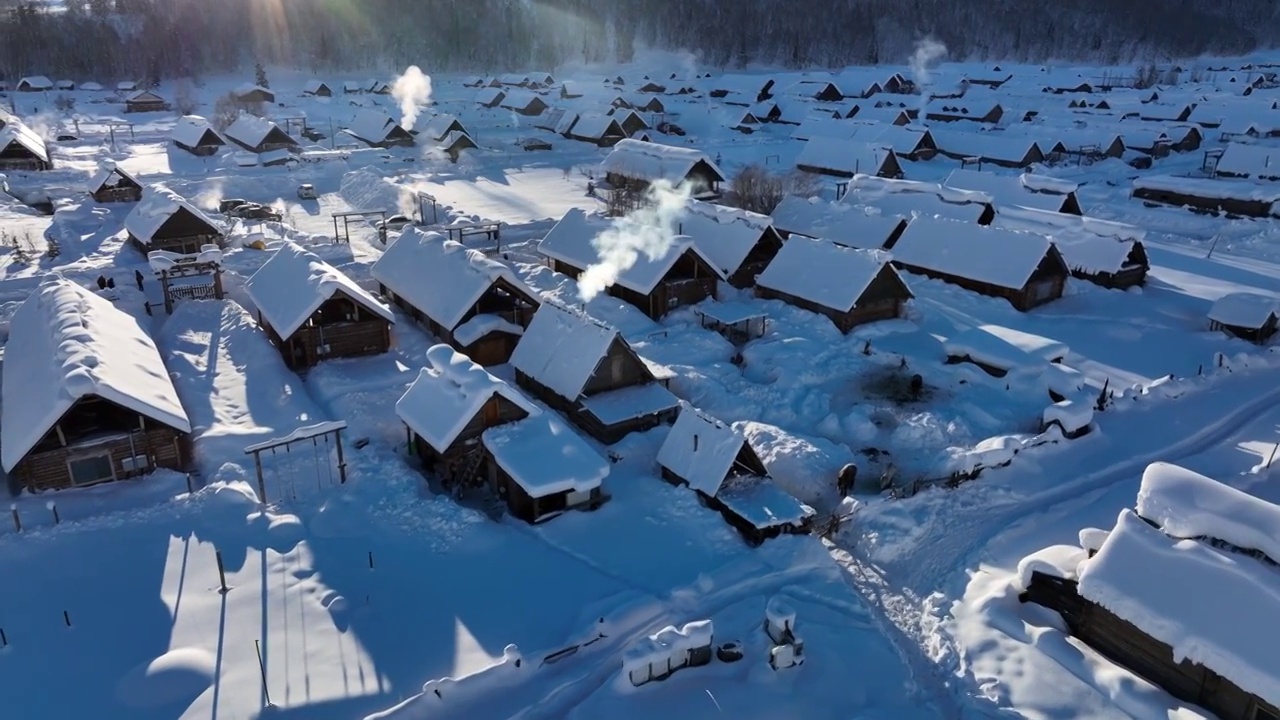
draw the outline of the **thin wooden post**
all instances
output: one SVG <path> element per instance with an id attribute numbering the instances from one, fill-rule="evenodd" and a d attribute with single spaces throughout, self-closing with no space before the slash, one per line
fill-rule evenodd
<path id="1" fill-rule="evenodd" d="M 6 634 L 2 627 L 0 629 L 0 649 L 7 647 L 8 643 Z"/>
<path id="2" fill-rule="evenodd" d="M 341 428 L 334 431 L 338 467 L 340 479 L 340 484 L 345 484 L 346 480 L 346 466 L 341 436 Z"/>
<path id="3" fill-rule="evenodd" d="M 64 617 L 64 621 L 67 627 L 71 627 L 71 622 L 69 616 L 69 612 L 65 609 L 63 613 Z"/>
<path id="4" fill-rule="evenodd" d="M 1270 456 L 1265 466 L 1269 469 L 1278 451 L 1280 451 L 1280 440 L 1274 445 Z"/>
<path id="5" fill-rule="evenodd" d="M 259 494 L 261 503 L 265 504 L 266 500 L 265 495 L 265 490 L 264 477 L 261 459 L 261 451 L 254 451 L 253 453 Z"/>
<path id="6" fill-rule="evenodd" d="M 60 524 L 60 516 L 55 502 L 50 501 L 48 506 L 52 513 L 55 525 Z"/>
<path id="7" fill-rule="evenodd" d="M 270 700 L 266 673 L 259 639 L 255 639 L 255 648 L 259 664 L 262 681 L 262 688 L 265 701 L 265 706 L 269 707 L 273 705 Z"/>
<path id="8" fill-rule="evenodd" d="M 22 526 L 19 513 L 16 504 L 11 507 L 12 516 L 15 527 L 15 532 L 22 533 Z"/>
<path id="9" fill-rule="evenodd" d="M 374 568 L 374 560 L 372 551 L 368 551 L 368 559 L 369 567 L 372 571 Z"/>
<path id="10" fill-rule="evenodd" d="M 220 550 L 215 551 L 215 557 L 220 580 L 220 592 L 224 593 L 228 592 L 225 576 L 225 568 Z"/>

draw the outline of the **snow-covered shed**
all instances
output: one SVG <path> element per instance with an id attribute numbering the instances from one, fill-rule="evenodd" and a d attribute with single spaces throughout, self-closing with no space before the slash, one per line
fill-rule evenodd
<path id="1" fill-rule="evenodd" d="M 993 198 L 998 213 L 1006 206 L 1021 207 L 1075 215 L 1084 215 L 1076 194 L 1077 184 L 1041 175 L 1025 173 L 1019 176 L 1005 175 L 970 169 L 955 169 L 942 184 L 955 189 L 982 192 Z"/>
<path id="2" fill-rule="evenodd" d="M 496 108 L 506 99 L 506 93 L 498 87 L 483 87 L 475 93 L 474 102 L 479 105 L 486 108 Z"/>
<path id="3" fill-rule="evenodd" d="M 5 124 L 0 130 L 0 170 L 9 171 L 38 171 L 51 169 L 53 165 L 44 139 L 21 121 L 14 120 Z"/>
<path id="4" fill-rule="evenodd" d="M 778 299 L 827 317 L 845 334 L 861 324 L 900 317 L 905 303 L 913 295 L 890 264 L 888 254 L 878 250 L 856 249 L 827 240 L 795 236 L 788 240 L 757 280 L 757 296 Z"/>
<path id="5" fill-rule="evenodd" d="M 792 134 L 792 139 L 807 140 L 818 138 L 833 138 L 890 150 L 899 157 L 912 160 L 929 160 L 937 153 L 937 146 L 930 129 L 914 126 L 910 127 L 857 119 L 851 120 L 815 116 L 807 119 Z"/>
<path id="6" fill-rule="evenodd" d="M 1020 134 L 995 131 L 967 132 L 943 128 L 931 131 L 940 153 L 957 160 L 965 161 L 975 159 L 981 164 L 989 164 L 1011 168 L 1025 168 L 1045 160 L 1045 155 L 1034 139 Z"/>
<path id="7" fill-rule="evenodd" d="M 782 239 L 769 216 L 723 205 L 690 199 L 687 203 L 677 231 L 690 237 L 702 253 L 733 287 L 745 288 L 753 285 L 756 277 L 772 260 L 782 245 Z"/>
<path id="8" fill-rule="evenodd" d="M 616 109 L 608 114 L 616 119 L 627 137 L 635 137 L 637 133 L 651 129 L 649 122 L 644 119 L 635 109 L 623 108 L 625 109 Z"/>
<path id="9" fill-rule="evenodd" d="M 272 121 L 246 113 L 242 113 L 224 132 L 224 137 L 249 152 L 261 153 L 279 149 L 293 149 L 298 147 L 298 142 Z"/>
<path id="10" fill-rule="evenodd" d="M 676 485 L 686 485 L 700 496 L 708 506 L 716 510 L 754 546 L 781 534 L 802 534 L 808 531 L 814 511 L 776 486 L 769 477 L 767 469 L 745 437 L 726 424 L 682 402 L 679 415 L 658 452 L 657 459 L 663 478 Z"/>
<path id="11" fill-rule="evenodd" d="M 169 104 L 165 99 L 156 93 L 149 90 L 141 90 L 133 89 L 124 99 L 126 113 L 151 112 L 161 112 L 169 109 Z"/>
<path id="12" fill-rule="evenodd" d="M 613 188 L 629 188 L 640 192 L 659 179 L 675 186 L 689 184 L 692 197 L 703 199 L 719 194 L 719 183 L 726 181 L 727 176 L 706 154 L 694 148 L 679 147 L 625 138 L 615 145 L 599 168 Z"/>
<path id="13" fill-rule="evenodd" d="M 88 183 L 87 190 L 97 203 L 135 202 L 140 201 L 143 189 L 139 181 L 122 168 L 118 167 L 114 162 L 108 161 L 103 164 Z"/>
<path id="14" fill-rule="evenodd" d="M 198 156 L 209 156 L 215 154 L 221 147 L 225 146 L 225 142 L 213 128 L 207 119 L 200 116 L 188 115 L 180 118 L 175 125 L 170 138 L 176 146 Z"/>
<path id="15" fill-rule="evenodd" d="M 772 215 L 775 228 L 785 236 L 800 235 L 811 238 L 823 238 L 848 247 L 868 249 L 881 249 L 890 244 L 906 229 L 907 220 L 897 215 L 877 212 L 867 212 L 868 208 L 845 203 L 832 202 L 816 197 L 807 198 L 791 195 L 783 199 Z"/>
<path id="16" fill-rule="evenodd" d="M 130 241 L 144 254 L 157 249 L 177 253 L 197 253 L 206 245 L 214 244 L 220 247 L 224 245 L 225 231 L 222 224 L 187 200 L 162 185 L 153 185 L 144 189 L 139 202 L 125 219 L 124 226 Z"/>
<path id="17" fill-rule="evenodd" d="M 708 95 L 713 98 L 722 98 L 726 104 L 745 106 L 750 106 L 766 100 L 771 97 L 776 81 L 771 77 L 759 75 L 726 74 L 707 83 L 710 88 Z"/>
<path id="18" fill-rule="evenodd" d="M 135 318 L 94 293 L 56 275 L 47 277 L 16 310 L 11 319 L 0 390 L 0 458 L 14 488 L 23 487 L 31 491 L 80 486 L 143 475 L 161 467 L 184 471 L 191 459 L 188 435 L 191 427 L 155 343 Z"/>
<path id="19" fill-rule="evenodd" d="M 394 321 L 392 311 L 346 275 L 296 243 L 284 241 L 279 248 L 246 282 L 246 291 L 257 309 L 258 321 L 281 353 L 287 365 L 294 369 L 308 368 L 325 359 L 384 353 L 390 348 L 390 328 Z"/>
<path id="20" fill-rule="evenodd" d="M 53 89 L 54 83 L 47 77 L 41 75 L 22 77 L 15 86 L 15 90 L 19 92 L 41 92 Z"/>
<path id="21" fill-rule="evenodd" d="M 1004 109 L 999 103 L 992 101 L 980 101 L 968 102 L 961 99 L 951 98 L 944 99 L 936 98 L 927 103 L 922 113 L 927 120 L 938 122 L 970 121 L 975 122 L 993 124 L 999 123 L 1004 115 Z"/>
<path id="22" fill-rule="evenodd" d="M 863 101 L 849 106 L 842 114 L 847 118 L 852 118 L 859 121 L 898 126 L 904 126 L 911 123 L 911 118 L 905 109 L 894 105 L 879 105 Z"/>
<path id="23" fill-rule="evenodd" d="M 379 110 L 366 108 L 358 110 L 346 129 L 346 133 L 369 146 L 380 148 L 413 146 L 415 142 L 413 135 L 387 114 Z"/>
<path id="24" fill-rule="evenodd" d="M 1280 149 L 1261 147 L 1252 144 L 1228 143 L 1216 163 L 1215 174 L 1220 176 L 1234 178 L 1248 178 L 1271 181 L 1280 180 Z"/>
<path id="25" fill-rule="evenodd" d="M 542 114 L 549 106 L 540 96 L 532 92 L 520 90 L 512 90 L 506 94 L 498 104 L 502 108 L 526 116 L 533 117 Z"/>
<path id="26" fill-rule="evenodd" d="M 265 87 L 251 83 L 245 83 L 233 89 L 231 93 L 238 102 L 245 103 L 274 103 L 276 97 L 274 92 Z"/>
<path id="27" fill-rule="evenodd" d="M 463 150 L 474 149 L 478 147 L 472 138 L 466 132 L 451 131 L 447 136 L 436 145 L 437 149 L 450 159 L 450 161 L 456 163 L 459 159 Z"/>
<path id="28" fill-rule="evenodd" d="M 693 238 L 679 235 L 670 239 L 665 252 L 657 257 L 641 253 L 630 266 L 618 272 L 608 288 L 608 293 L 630 303 L 652 318 L 659 319 L 676 308 L 695 304 L 715 295 L 717 281 L 727 277 Z M 595 243 L 600 234 L 633 232 L 654 233 L 652 228 L 630 227 L 636 220 L 625 217 L 611 220 L 599 215 L 587 215 L 582 209 L 573 208 L 549 232 L 538 245 L 538 252 L 550 261 L 552 268 L 558 272 L 577 278 L 600 260 Z"/>
<path id="29" fill-rule="evenodd" d="M 314 79 L 309 81 L 304 85 L 303 94 L 307 96 L 318 97 L 332 97 L 334 93 L 330 85 L 323 81 Z"/>
<path id="30" fill-rule="evenodd" d="M 1107 288 L 1121 289 L 1143 285 L 1151 266 L 1143 242 L 1145 231 L 1132 225 L 1089 217 L 1021 207 L 1004 206 L 993 224 L 1002 229 L 1039 233 L 1048 236 L 1059 249 L 1073 276 Z"/>
<path id="31" fill-rule="evenodd" d="M 894 151 L 870 143 L 819 136 L 815 136 L 806 141 L 795 162 L 796 168 L 803 171 L 845 178 L 850 178 L 859 173 L 880 177 L 898 179 L 903 178 L 903 171 Z"/>
<path id="32" fill-rule="evenodd" d="M 1225 332 L 1233 336 L 1258 344 L 1266 343 L 1276 333 L 1280 306 L 1280 300 L 1273 296 L 1244 292 L 1234 292 L 1222 296 L 1214 302 L 1208 313 L 1211 329 Z"/>
<path id="33" fill-rule="evenodd" d="M 792 83 L 783 90 L 782 94 L 787 96 L 827 102 L 837 102 L 843 99 L 844 95 L 839 87 L 829 80 L 817 79 L 806 79 Z"/>
<path id="34" fill-rule="evenodd" d="M 371 269 L 371 275 L 379 284 L 382 295 L 440 339 L 482 366 L 506 363 L 540 303 L 536 294 L 508 266 L 436 233 L 409 227 L 388 247 Z"/>
<path id="35" fill-rule="evenodd" d="M 906 180 L 893 180 L 858 174 L 849 182 L 847 190 L 837 203 L 869 209 L 880 214 L 908 219 L 916 217 L 939 217 L 982 225 L 990 225 L 996 216 L 992 198 L 984 193 L 954 190 L 935 183 Z"/>
<path id="36" fill-rule="evenodd" d="M 55 86 L 58 90 L 67 91 L 74 91 L 76 88 L 76 84 L 74 80 L 67 79 L 56 81 Z"/>
<path id="37" fill-rule="evenodd" d="M 518 384 L 540 400 L 563 413 L 592 437 L 606 444 L 615 443 L 630 432 L 646 430 L 671 420 L 676 414 L 678 402 L 655 372 L 655 367 L 638 355 L 616 329 L 575 309 L 544 300 L 510 358 Z"/>
<path id="38" fill-rule="evenodd" d="M 940 219 L 918 217 L 910 222 L 901 237 L 887 249 L 892 251 L 894 264 L 911 272 L 942 280 L 985 295 L 1006 298 L 1017 310 L 1026 311 L 1057 299 L 1062 295 L 1070 272 L 1060 252 L 1048 238 L 1040 234 L 1018 232 Z"/>
<path id="39" fill-rule="evenodd" d="M 467 130 L 457 117 L 451 114 L 436 114 L 438 115 L 420 117 L 413 132 L 418 135 L 422 135 L 435 142 L 439 142 L 453 132 L 469 134 Z"/>
<path id="40" fill-rule="evenodd" d="M 603 483 L 610 471 L 610 464 L 555 414 L 540 412 L 515 422 L 488 428 L 483 432 L 482 441 L 495 469 L 493 475 L 497 494 L 505 500 L 511 515 L 531 523 L 542 522 L 568 510 L 594 510 L 609 498 L 603 491 Z"/>
<path id="41" fill-rule="evenodd" d="M 1133 182 L 1132 196 L 1148 202 L 1188 207 L 1199 210 L 1251 217 L 1271 217 L 1277 213 L 1276 203 L 1280 201 L 1280 187 L 1273 183 L 1264 184 L 1247 180 L 1226 180 L 1162 175 L 1138 177 Z"/>
<path id="42" fill-rule="evenodd" d="M 594 144 L 600 147 L 612 147 L 629 135 L 614 116 L 597 113 L 576 114 L 576 120 L 564 134 L 568 138 Z"/>
<path id="43" fill-rule="evenodd" d="M 1144 472 L 1135 509 L 1123 509 L 1103 540 L 1074 568 L 1039 568 L 1027 573 L 1026 589 L 1019 598 L 1059 612 L 1070 633 L 1105 657 L 1125 667 L 1185 702 L 1196 704 L 1218 717 L 1248 720 L 1280 717 L 1280 668 L 1275 661 L 1275 648 L 1280 645 L 1280 628 L 1273 620 L 1280 611 L 1280 578 L 1275 565 L 1280 552 L 1280 507 L 1188 470 L 1164 463 L 1153 463 Z"/>

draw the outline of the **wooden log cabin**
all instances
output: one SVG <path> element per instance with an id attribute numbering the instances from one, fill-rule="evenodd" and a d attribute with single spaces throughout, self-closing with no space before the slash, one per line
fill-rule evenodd
<path id="1" fill-rule="evenodd" d="M 756 278 L 771 262 L 783 246 L 783 239 L 769 216 L 723 205 L 693 200 L 686 202 L 685 212 L 679 223 L 678 232 L 691 238 L 702 253 L 727 280 L 729 284 L 737 288 L 748 288 L 754 286 Z"/>
<path id="2" fill-rule="evenodd" d="M 677 236 L 670 244 L 666 252 L 656 259 L 642 254 L 634 264 L 619 273 L 606 292 L 633 305 L 655 320 L 678 308 L 695 304 L 705 299 L 715 297 L 717 282 L 727 278 L 693 239 L 687 236 Z M 610 222 L 602 216 L 587 216 L 581 209 L 573 209 L 566 214 L 538 245 L 538 250 L 556 271 L 577 278 L 588 268 L 598 261 L 598 252 L 592 243 L 597 235 L 611 228 Z"/>
<path id="3" fill-rule="evenodd" d="M 1068 632 L 1098 654 L 1159 687 L 1177 699 L 1200 706 L 1222 720 L 1274 720 L 1280 717 L 1280 668 L 1275 661 L 1275 644 L 1280 638 L 1273 620 L 1280 607 L 1273 529 L 1280 520 L 1280 507 L 1176 466 L 1158 462 L 1146 468 L 1135 508 L 1122 510 L 1114 527 L 1106 535 L 1081 532 L 1083 546 L 1069 563 L 1053 562 L 1048 550 L 1034 566 L 1018 599 L 1058 612 Z"/>
<path id="4" fill-rule="evenodd" d="M 259 153 L 285 149 L 292 151 L 298 149 L 298 142 L 272 121 L 245 113 L 240 115 L 224 132 L 225 138 L 248 152 Z"/>
<path id="5" fill-rule="evenodd" d="M 7 122 L 0 131 L 0 171 L 40 171 L 52 169 L 53 164 L 44 139 L 20 121 L 14 119 Z"/>
<path id="6" fill-rule="evenodd" d="M 595 509 L 607 499 L 601 486 L 609 470 L 608 463 L 556 418 L 544 412 L 517 390 L 445 344 L 439 344 L 426 351 L 427 365 L 396 404 L 396 413 L 405 424 L 409 446 L 426 471 L 437 478 L 445 490 L 459 494 L 482 489 L 505 502 L 510 515 L 534 524 L 571 509 Z M 546 457 L 556 457 L 555 463 L 546 462 Z"/>
<path id="7" fill-rule="evenodd" d="M 164 98 L 149 90 L 134 90 L 125 97 L 125 113 L 162 112 L 169 110 L 169 104 Z"/>
<path id="8" fill-rule="evenodd" d="M 995 226 L 1010 230 L 1035 232 L 1051 236 L 1069 268 L 1072 276 L 1106 288 L 1121 289 L 1143 285 L 1150 269 L 1150 262 L 1142 241 L 1146 231 L 1131 225 L 1088 217 L 1022 207 L 1007 207 L 1002 208 Z"/>
<path id="9" fill-rule="evenodd" d="M 137 202 L 141 200 L 143 187 L 131 174 L 111 162 L 103 166 L 89 182 L 88 192 L 97 203 Z"/>
<path id="10" fill-rule="evenodd" d="M 394 318 L 390 309 L 348 277 L 309 251 L 291 242 L 285 242 L 246 283 L 246 290 L 258 311 L 258 320 L 291 369 L 298 370 L 308 368 L 325 359 L 381 354 L 389 349 Z"/>
<path id="11" fill-rule="evenodd" d="M 892 251 L 894 265 L 912 273 L 944 281 L 984 295 L 1006 299 L 1017 309 L 1024 312 L 1062 297 L 1070 271 L 1060 251 L 1043 235 L 1005 230 L 942 219 L 918 217 L 909 223 L 902 235 L 886 249 Z"/>
<path id="12" fill-rule="evenodd" d="M 188 115 L 179 119 L 175 126 L 171 136 L 174 145 L 194 155 L 204 157 L 216 154 L 220 148 L 225 147 L 225 142 L 212 127 L 206 119 L 200 116 Z"/>
<path id="13" fill-rule="evenodd" d="M 160 250 L 182 254 L 198 253 L 206 245 L 225 246 L 224 229 L 220 223 L 185 199 L 162 186 L 151 186 L 144 189 L 140 201 L 125 219 L 124 226 L 131 244 L 144 254 L 151 251 Z"/>
<path id="14" fill-rule="evenodd" d="M 828 317 L 843 334 L 862 324 L 901 317 L 905 303 L 914 296 L 889 262 L 888 254 L 877 250 L 855 249 L 826 240 L 817 240 L 797 236 L 788 240 L 769 267 L 757 279 L 756 295 L 763 298 L 777 299 Z"/>
<path id="15" fill-rule="evenodd" d="M 83 486 L 146 475 L 158 468 L 185 470 L 191 462 L 190 424 L 154 342 L 134 318 L 100 296 L 69 281 L 54 276 L 40 285 L 13 314 L 0 388 L 3 404 L 0 413 L 0 454 L 13 491 L 39 491 Z"/>
<path id="16" fill-rule="evenodd" d="M 637 354 L 616 329 L 575 310 L 544 301 L 511 357 L 517 383 L 536 398 L 564 414 L 587 434 L 605 444 L 613 444 L 632 432 L 647 430 L 674 419 L 679 402 L 665 386 L 669 376 Z"/>
<path id="17" fill-rule="evenodd" d="M 434 335 L 481 366 L 491 366 L 507 362 L 540 303 L 535 293 L 505 265 L 434 232 L 425 232 L 415 228 L 406 228 L 402 235 L 390 245 L 370 270 L 384 298 L 407 314 Z"/>
<path id="18" fill-rule="evenodd" d="M 691 196 L 698 199 L 713 199 L 719 196 L 721 183 L 727 181 L 727 176 L 706 154 L 693 148 L 678 147 L 631 139 L 623 139 L 616 144 L 599 168 L 612 189 L 642 195 L 654 182 L 663 181 L 673 186 L 687 185 Z"/>
<path id="19" fill-rule="evenodd" d="M 744 437 L 725 424 L 687 405 L 682 405 L 679 415 L 659 451 L 657 459 L 663 478 L 674 485 L 684 485 L 696 492 L 704 504 L 716 511 L 753 546 L 783 534 L 804 534 L 809 532 L 815 512 L 775 485 L 758 455 Z"/>

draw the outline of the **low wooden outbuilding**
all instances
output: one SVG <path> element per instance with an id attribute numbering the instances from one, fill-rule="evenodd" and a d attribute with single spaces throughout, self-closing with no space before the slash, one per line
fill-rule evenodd
<path id="1" fill-rule="evenodd" d="M 1260 345 L 1267 343 L 1277 331 L 1280 312 L 1280 302 L 1275 297 L 1246 292 L 1227 293 L 1215 301 L 1208 312 L 1210 329 L 1224 332 L 1232 336 Z"/>
<path id="2" fill-rule="evenodd" d="M 1036 141 L 1023 135 L 992 132 L 967 132 L 948 129 L 935 129 L 932 134 L 941 154 L 960 161 L 977 161 L 979 165 L 988 164 L 1009 168 L 1026 168 L 1045 160 L 1045 154 Z"/>
<path id="3" fill-rule="evenodd" d="M 0 171 L 40 171 L 52 169 L 53 165 L 47 146 L 43 138 L 20 121 L 10 121 L 0 128 Z"/>
<path id="4" fill-rule="evenodd" d="M 827 317 L 845 334 L 862 324 L 901 317 L 905 303 L 914 296 L 892 266 L 886 253 L 876 250 L 850 248 L 831 241 L 794 236 L 785 243 L 773 261 L 757 279 L 756 295 L 763 298 L 777 299 Z"/>
<path id="5" fill-rule="evenodd" d="M 1131 196 L 1148 202 L 1191 208 L 1196 212 L 1219 213 L 1248 217 L 1273 217 L 1278 213 L 1277 204 L 1280 200 L 1280 191 L 1273 182 L 1264 184 L 1250 181 L 1163 176 L 1148 176 L 1134 179 Z"/>
<path id="6" fill-rule="evenodd" d="M 238 87 L 232 91 L 232 95 L 238 102 L 245 103 L 274 103 L 276 99 L 275 93 L 269 89 L 258 85 L 250 84 L 246 84 Z"/>
<path id="7" fill-rule="evenodd" d="M 330 85 L 320 80 L 310 80 L 304 87 L 303 94 L 307 96 L 318 97 L 332 97 L 334 94 Z"/>
<path id="8" fill-rule="evenodd" d="M 998 124 L 1003 117 L 1005 110 L 999 103 L 971 103 L 956 99 L 932 100 L 927 104 L 923 112 L 927 120 L 937 122 L 948 122 L 967 121 L 990 124 Z"/>
<path id="9" fill-rule="evenodd" d="M 222 138 L 212 127 L 208 120 L 200 116 L 188 115 L 179 119 L 175 126 L 171 136 L 174 145 L 197 156 L 210 156 L 217 153 L 220 148 L 225 147 L 225 142 Z"/>
<path id="10" fill-rule="evenodd" d="M 549 108 L 548 104 L 538 95 L 528 91 L 514 90 L 509 92 L 499 101 L 498 106 L 524 116 L 533 117 L 540 115 Z"/>
<path id="11" fill-rule="evenodd" d="M 506 363 L 540 304 L 536 294 L 507 266 L 434 232 L 425 232 L 416 228 L 406 228 L 370 269 L 383 296 L 444 342 L 482 366 Z"/>
<path id="12" fill-rule="evenodd" d="M 457 163 L 460 158 L 463 150 L 474 149 L 478 147 L 472 138 L 465 132 L 452 131 L 444 138 L 440 141 L 437 147 L 451 162 Z"/>
<path id="13" fill-rule="evenodd" d="M 902 179 L 903 170 L 894 151 L 869 143 L 825 137 L 813 137 L 806 142 L 796 161 L 796 168 L 802 171 L 849 179 L 858 174 L 865 174 L 883 178 Z"/>
<path id="14" fill-rule="evenodd" d="M 169 107 L 168 102 L 156 93 L 146 90 L 135 90 L 125 97 L 125 112 L 130 113 L 167 111 Z"/>
<path id="15" fill-rule="evenodd" d="M 389 308 L 342 273 L 311 252 L 287 240 L 246 282 L 245 288 L 256 308 L 259 322 L 290 368 L 297 370 L 308 368 L 325 359 L 381 354 L 389 349 L 394 316 Z"/>
<path id="16" fill-rule="evenodd" d="M 345 132 L 370 147 L 382 148 L 399 147 L 412 147 L 415 143 L 414 136 L 394 119 L 379 110 L 371 109 L 360 109 L 355 115 Z"/>
<path id="17" fill-rule="evenodd" d="M 15 86 L 16 92 L 42 92 L 54 89 L 54 84 L 47 76 L 29 76 L 21 78 Z"/>
<path id="18" fill-rule="evenodd" d="M 19 306 L 10 321 L 0 391 L 0 457 L 14 490 L 38 491 L 83 486 L 144 475 L 158 468 L 186 470 L 191 462 L 190 423 L 154 341 L 137 320 L 102 297 L 61 277 L 50 276 Z"/>
<path id="19" fill-rule="evenodd" d="M 984 295 L 1006 299 L 1017 309 L 1024 312 L 1062 297 L 1070 271 L 1060 252 L 1049 239 L 1042 235 L 1012 231 L 934 218 L 918 217 L 909 223 L 905 231 L 888 249 L 892 250 L 894 264 L 910 272 L 945 281 Z"/>
<path id="20" fill-rule="evenodd" d="M 103 165 L 89 182 L 87 190 L 97 203 L 136 202 L 141 200 L 143 187 L 131 174 L 113 163 L 108 163 Z"/>
<path id="21" fill-rule="evenodd" d="M 678 224 L 677 231 L 690 237 L 701 252 L 726 279 L 729 284 L 737 288 L 753 287 L 756 278 L 772 261 L 783 244 L 782 236 L 774 227 L 769 216 L 723 205 L 690 199 L 685 206 L 685 211 Z"/>
<path id="22" fill-rule="evenodd" d="M 1007 207 L 1019 207 L 1073 215 L 1084 215 L 1077 194 L 1078 185 L 1072 182 L 1028 172 L 1018 176 L 999 174 L 965 168 L 954 170 L 943 183 L 944 186 L 960 190 L 983 192 L 993 198 L 998 213 Z"/>
<path id="23" fill-rule="evenodd" d="M 1150 262 L 1143 243 L 1146 231 L 1131 225 L 1084 216 L 1021 207 L 1003 207 L 994 226 L 1010 230 L 1039 233 L 1049 237 L 1061 253 L 1073 276 L 1100 286 L 1113 289 L 1124 289 L 1143 285 L 1150 269 Z"/>
<path id="24" fill-rule="evenodd" d="M 510 362 L 515 371 L 517 383 L 535 397 L 561 413 L 592 437 L 605 444 L 614 444 L 631 432 L 643 431 L 674 420 L 679 400 L 665 387 L 670 373 L 640 357 L 616 329 L 579 311 L 545 300 L 518 344 Z"/>
<path id="25" fill-rule="evenodd" d="M 506 93 L 498 87 L 487 86 L 478 90 L 474 98 L 475 103 L 481 107 L 490 108 L 496 108 L 506 99 Z"/>
<path id="26" fill-rule="evenodd" d="M 466 128 L 457 117 L 451 114 L 438 114 L 420 118 L 412 132 L 436 142 L 440 142 L 454 132 L 469 134 Z"/>
<path id="27" fill-rule="evenodd" d="M 613 116 L 596 113 L 577 115 L 565 136 L 571 139 L 594 144 L 600 147 L 612 147 L 622 140 L 627 138 L 629 134 Z"/>
<path id="28" fill-rule="evenodd" d="M 205 245 L 216 245 L 221 248 L 225 246 L 225 230 L 221 223 L 180 196 L 163 186 L 154 185 L 144 189 L 140 201 L 125 219 L 124 226 L 131 244 L 144 254 L 156 250 L 161 250 L 182 254 L 198 253 Z"/>
<path id="29" fill-rule="evenodd" d="M 269 151 L 285 149 L 292 151 L 299 147 L 299 143 L 272 121 L 243 112 L 223 133 L 225 138 L 249 152 L 261 154 Z"/>

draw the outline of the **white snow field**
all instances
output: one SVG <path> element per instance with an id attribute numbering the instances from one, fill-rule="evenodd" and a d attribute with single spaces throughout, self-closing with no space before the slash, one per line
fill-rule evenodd
<path id="1" fill-rule="evenodd" d="M 1241 616 L 1276 610 L 1274 569 L 1257 556 L 1280 560 L 1273 462 L 1280 446 L 1280 357 L 1270 336 L 1280 316 L 1280 186 L 1267 170 L 1280 87 L 1266 57 L 1212 60 L 1223 69 L 1159 89 L 1157 104 L 1135 90 L 1047 93 L 1057 77 L 1118 77 L 1133 69 L 1001 65 L 1011 80 L 943 100 L 881 92 L 827 103 L 803 96 L 825 82 L 900 75 L 934 95 L 991 69 L 977 64 L 866 68 L 841 77 L 756 68 L 732 77 L 657 53 L 628 66 L 555 68 L 545 90 L 436 75 L 408 147 L 367 147 L 355 137 L 388 137 L 403 114 L 399 98 L 370 93 L 368 72 L 321 78 L 336 94 L 317 98 L 312 73 L 268 67 L 275 103 L 258 109 L 298 146 L 253 154 L 232 143 L 202 157 L 177 146 L 206 143 L 205 124 L 175 111 L 126 113 L 122 97 L 103 91 L 14 93 L 7 139 L 52 162 L 51 170 L 8 169 L 0 204 L 0 341 L 4 342 L 0 451 L 12 496 L 0 527 L 0 718 L 362 719 L 831 718 L 1210 718 L 1210 712 L 1073 638 L 1062 616 L 1019 597 L 1035 571 L 1080 579 L 1081 592 L 1266 702 L 1277 701 L 1272 629 L 1250 634 L 1210 608 L 1218 591 L 1195 577 L 1260 593 L 1233 606 Z M 23 458 L 67 446 L 60 417 L 79 401 L 96 396 L 166 422 L 188 442 L 185 466 L 86 487 L 32 492 L 32 482 L 76 476 L 77 455 L 36 467 Z M 456 389 L 451 375 L 407 398 L 417 430 L 442 443 L 504 410 L 465 395 L 497 387 L 518 418 L 482 433 L 499 462 L 483 488 L 457 491 L 401 421 L 396 404 L 427 367 L 495 339 L 516 345 Z M 748 165 L 788 174 L 800 159 L 843 175 L 808 175 L 772 216 L 712 207 L 708 184 L 668 191 L 625 224 L 606 218 L 611 180 L 670 180 L 692 171 L 724 174 L 720 202 L 733 202 L 733 177 Z M 135 241 L 157 235 L 174 212 L 224 226 L 219 299 L 177 298 L 169 315 L 159 279 Z M 264 325 L 312 338 L 316 308 L 331 295 L 353 300 L 342 321 L 390 322 L 390 349 L 292 370 Z M 519 344 L 551 336 L 497 305 L 509 288 L 590 318 L 564 325 L 554 347 Z M 516 518 L 512 487 L 588 496 L 602 478 L 602 504 L 529 524 Z M 656 397 L 693 414 L 672 434 L 670 416 L 605 446 L 583 424 L 592 411 L 625 423 Z M 91 179 L 116 166 L 145 188 L 142 205 L 87 194 Z M 247 77 L 204 77 L 192 115 L 213 118 L 216 100 Z M 748 543 L 746 535 L 785 524 L 741 508 L 792 508 L 802 531 Z M 643 290 L 711 286 L 714 299 L 639 302 Z M 548 256 L 619 284 L 602 294 L 555 269 Z M 766 634 L 767 607 L 794 611 L 793 643 Z M 246 144 L 280 141 L 265 122 L 244 121 L 235 135 Z M 264 205 L 268 220 L 219 213 L 228 198 Z M 475 273 L 411 266 L 449 250 Z M 1166 587 L 1135 571 L 1145 564 L 1189 575 Z M 894 181 L 864 174 L 893 152 L 904 177 Z M 658 455 L 690 476 L 688 488 L 664 482 Z M 769 477 L 730 456 L 744 438 Z M 877 297 L 896 275 L 910 297 Z M 129 468 L 148 470 L 147 451 L 128 449 Z M 1165 117 L 1190 104 L 1206 108 L 1182 122 Z M 551 107 L 535 117 L 517 113 L 535 98 Z M 639 93 L 647 75 L 671 92 Z M 392 299 L 377 277 L 412 291 Z M 90 446 L 135 436 L 93 434 Z M 875 322 L 838 324 L 843 311 Z M 998 123 L 975 120 L 999 104 Z M 321 356 L 342 342 L 322 335 Z"/>

